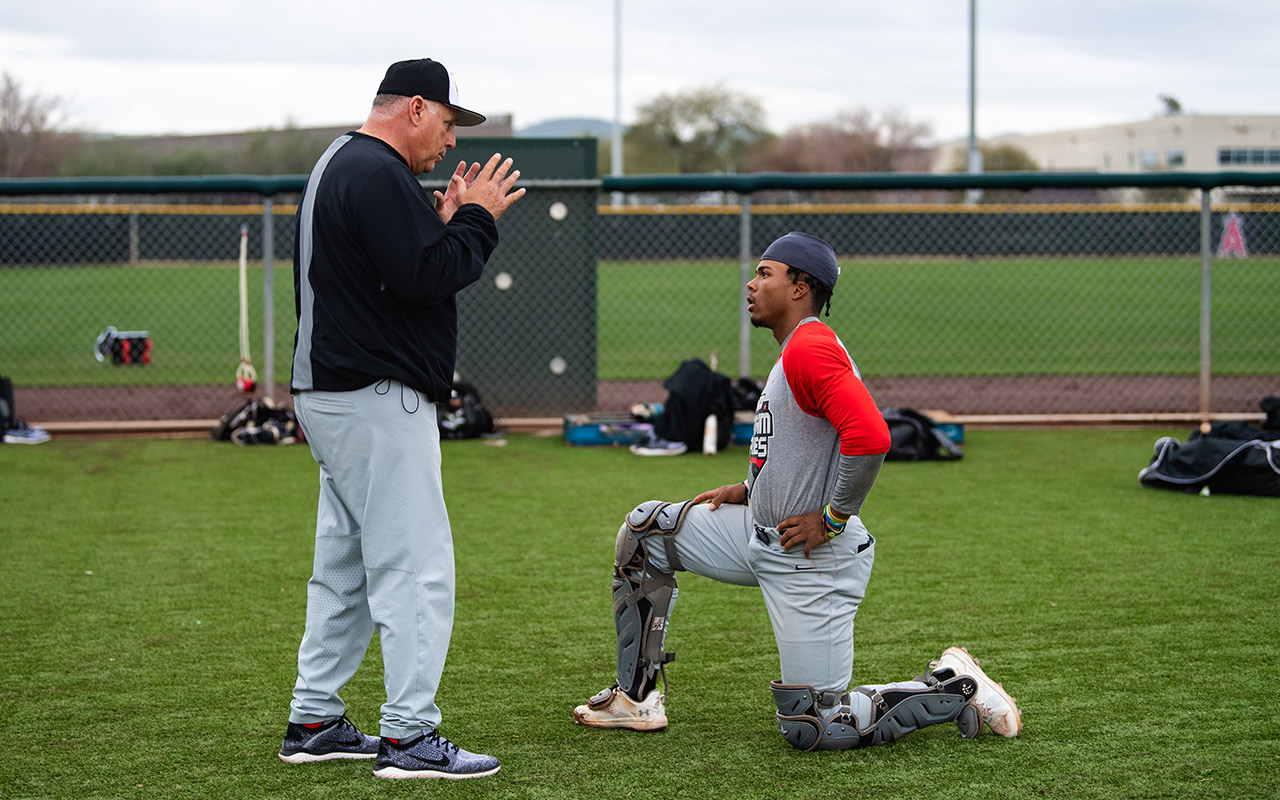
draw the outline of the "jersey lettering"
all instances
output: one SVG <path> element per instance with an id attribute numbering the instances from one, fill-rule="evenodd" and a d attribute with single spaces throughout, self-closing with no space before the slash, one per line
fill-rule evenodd
<path id="1" fill-rule="evenodd" d="M 753 474 L 757 474 L 767 461 L 769 441 L 774 432 L 772 415 L 769 409 L 769 400 L 763 400 L 757 409 L 754 422 L 753 435 L 750 444 L 750 462 Z"/>

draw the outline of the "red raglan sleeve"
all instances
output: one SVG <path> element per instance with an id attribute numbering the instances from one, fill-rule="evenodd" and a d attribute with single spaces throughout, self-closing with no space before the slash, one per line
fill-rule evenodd
<path id="1" fill-rule="evenodd" d="M 812 324 L 801 325 L 782 354 L 784 372 L 798 404 L 805 413 L 824 418 L 834 426 L 840 439 L 840 454 L 849 456 L 887 453 L 890 442 L 887 424 L 866 387 L 854 372 L 849 356 L 833 332 L 826 325 Z"/>

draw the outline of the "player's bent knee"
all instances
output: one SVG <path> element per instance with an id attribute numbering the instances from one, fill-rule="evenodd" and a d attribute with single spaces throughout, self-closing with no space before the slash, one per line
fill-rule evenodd
<path id="1" fill-rule="evenodd" d="M 806 751 L 819 750 L 843 750 L 862 746 L 862 736 L 858 730 L 856 718 L 846 709 L 837 709 L 827 717 L 819 708 L 819 695 L 812 686 L 800 684 L 784 684 L 779 681 L 772 681 L 771 688 L 777 708 L 777 722 L 784 739 L 795 748 Z"/>

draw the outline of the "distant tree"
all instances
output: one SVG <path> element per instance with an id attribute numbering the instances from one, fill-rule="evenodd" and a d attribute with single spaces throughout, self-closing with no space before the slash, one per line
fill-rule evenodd
<path id="1" fill-rule="evenodd" d="M 765 113 L 758 99 L 717 85 L 675 94 L 664 94 L 637 109 L 637 120 L 626 133 L 624 148 L 625 171 L 630 174 L 664 172 L 689 173 L 739 172 L 744 165 L 744 159 L 760 141 L 770 136 L 764 126 Z"/>
<path id="2" fill-rule="evenodd" d="M 1040 171 L 1039 164 L 1024 150 L 1012 144 L 992 144 L 979 142 L 978 148 L 982 158 L 982 172 Z M 1020 190 L 990 189 L 981 191 L 981 203 L 1008 203 L 1031 202 L 1035 200 L 1035 194 Z M 952 172 L 963 173 L 968 171 L 968 150 L 962 146 L 953 149 Z M 960 194 L 953 194 L 953 201 L 958 201 Z"/>
<path id="3" fill-rule="evenodd" d="M 1162 104 L 1163 112 L 1166 116 L 1173 116 L 1181 114 L 1183 110 L 1182 104 L 1173 96 L 1166 94 L 1157 95 Z"/>
<path id="4" fill-rule="evenodd" d="M 283 130 L 268 129 L 251 132 L 245 147 L 234 158 L 234 171 L 249 174 L 307 174 L 331 142 L 329 136 L 299 129 L 292 120 L 287 120 Z"/>
<path id="5" fill-rule="evenodd" d="M 993 144 L 979 143 L 978 148 L 982 158 L 982 168 L 984 172 L 1031 171 L 1039 171 L 1040 167 L 1033 157 L 1024 150 L 1012 144 Z M 968 172 L 968 156 L 966 148 L 956 147 L 953 152 L 951 172 Z"/>
<path id="6" fill-rule="evenodd" d="M 256 130 L 224 142 L 198 144 L 182 141 L 181 137 L 130 137 L 106 138 L 86 144 L 64 167 L 63 174 L 68 176 L 121 175 L 147 176 L 152 175 L 210 175 L 234 173 L 271 175 L 308 173 L 330 142 L 329 134 L 297 128 L 291 120 L 281 129 Z"/>
<path id="7" fill-rule="evenodd" d="M 65 128 L 66 122 L 62 109 L 62 102 L 58 97 L 24 94 L 19 83 L 6 71 L 0 78 L 0 177 L 41 177 L 55 174 L 61 161 L 79 142 L 79 134 Z"/>
<path id="8" fill-rule="evenodd" d="M 143 142 L 130 138 L 105 138 L 97 141 L 87 141 L 73 151 L 62 163 L 59 174 L 65 177 L 106 176 L 137 176 L 154 174 L 153 165 L 155 157 Z"/>
<path id="9" fill-rule="evenodd" d="M 841 112 L 833 119 L 793 128 L 753 154 L 749 164 L 753 171 L 810 172 L 876 172 L 919 171 L 927 168 L 928 154 L 923 142 L 932 134 L 929 124 L 910 120 L 901 110 L 891 109 L 878 115 L 865 107 Z"/>
<path id="10" fill-rule="evenodd" d="M 216 151 L 212 152 L 198 148 L 184 148 L 164 155 L 152 162 L 151 173 L 158 176 L 190 176 L 227 174 L 229 171 L 224 153 Z"/>

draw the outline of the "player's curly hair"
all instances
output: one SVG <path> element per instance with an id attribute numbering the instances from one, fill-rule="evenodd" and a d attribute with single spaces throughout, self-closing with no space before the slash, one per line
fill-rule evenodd
<path id="1" fill-rule="evenodd" d="M 812 300 L 812 308 L 815 315 L 821 315 L 824 305 L 826 316 L 830 317 L 830 306 L 833 293 L 833 288 L 818 280 L 806 272 L 789 266 L 787 270 L 787 274 L 793 284 L 803 280 L 810 288 L 810 293 Z"/>

